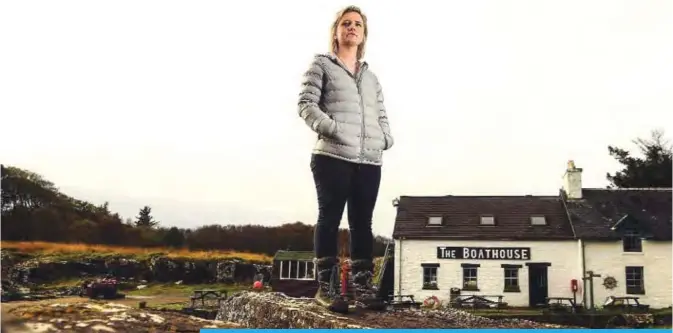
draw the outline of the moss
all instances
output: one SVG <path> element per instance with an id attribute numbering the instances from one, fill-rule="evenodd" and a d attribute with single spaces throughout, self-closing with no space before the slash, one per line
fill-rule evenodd
<path id="1" fill-rule="evenodd" d="M 55 289 L 60 288 L 74 287 L 78 286 L 82 283 L 82 279 L 69 278 L 65 279 L 61 279 L 50 281 L 47 283 L 38 285 L 34 289 L 35 291 L 39 291 Z"/>
<path id="2" fill-rule="evenodd" d="M 147 307 L 148 309 L 162 311 L 178 311 L 182 310 L 185 306 L 186 302 L 171 302 L 167 303 L 161 303 L 149 305 Z"/>

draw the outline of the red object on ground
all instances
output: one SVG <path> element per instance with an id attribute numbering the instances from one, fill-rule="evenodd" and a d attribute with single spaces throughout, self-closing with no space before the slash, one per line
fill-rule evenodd
<path id="1" fill-rule="evenodd" d="M 253 285 L 253 288 L 256 289 L 260 289 L 264 286 L 263 285 L 261 281 L 255 281 Z"/>
<path id="2" fill-rule="evenodd" d="M 348 279 L 350 268 L 347 262 L 342 263 L 341 272 L 341 295 L 345 297 L 348 293 Z"/>

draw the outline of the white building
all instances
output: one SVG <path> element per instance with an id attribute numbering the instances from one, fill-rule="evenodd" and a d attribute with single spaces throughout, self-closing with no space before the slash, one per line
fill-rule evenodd
<path id="1" fill-rule="evenodd" d="M 609 296 L 639 296 L 641 302 L 655 308 L 671 306 L 671 189 L 626 190 L 582 189 L 581 184 L 581 170 L 571 164 L 564 177 L 564 185 L 559 196 L 483 196 L 401 197 L 397 204 L 397 216 L 393 236 L 395 243 L 395 295 L 413 295 L 421 301 L 434 295 L 444 302 L 449 301 L 451 288 L 459 288 L 461 294 L 500 296 L 510 306 L 533 306 L 544 304 L 546 297 L 575 297 L 578 303 L 591 304 L 590 294 L 584 287 L 584 278 L 590 270 L 601 278 L 593 278 L 594 304 L 599 305 Z M 609 276 L 618 282 L 614 288 L 603 280 Z M 580 289 L 574 294 L 570 286 L 573 278 Z M 622 244 L 628 244 L 628 252 Z"/>
<path id="2" fill-rule="evenodd" d="M 584 272 L 590 271 L 602 277 L 594 279 L 594 305 L 600 305 L 609 296 L 628 296 L 639 297 L 639 302 L 646 304 L 653 308 L 661 308 L 671 306 L 673 293 L 672 268 L 672 188 L 630 189 L 582 189 L 581 174 L 582 170 L 571 166 L 566 173 L 565 190 L 561 192 L 572 225 L 578 241 L 579 261 Z M 591 303 L 591 299 L 587 292 L 586 300 Z M 609 280 L 616 281 L 616 285 L 611 285 Z"/>

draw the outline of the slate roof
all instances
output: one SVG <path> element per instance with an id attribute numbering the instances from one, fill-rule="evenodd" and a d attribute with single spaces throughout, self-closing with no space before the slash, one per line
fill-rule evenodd
<path id="1" fill-rule="evenodd" d="M 294 251 L 280 250 L 276 252 L 273 260 L 313 260 L 314 256 L 314 251 Z"/>
<path id="2" fill-rule="evenodd" d="M 672 189 L 583 189 L 581 200 L 566 200 L 566 204 L 573 227 L 578 238 L 598 240 L 620 240 L 626 226 L 634 226 L 650 239 L 672 241 Z M 618 223 L 615 231 L 610 229 Z M 565 198 L 565 194 L 562 190 L 560 195 Z"/>
<path id="3" fill-rule="evenodd" d="M 403 237 L 413 239 L 463 239 L 486 240 L 540 240 L 573 239 L 574 237 L 563 202 L 559 196 L 401 196 L 399 200 L 396 221 L 393 233 L 393 239 Z M 531 217 L 533 216 L 544 215 L 548 225 L 531 225 Z M 492 215 L 495 219 L 495 225 L 480 225 L 481 215 Z M 442 226 L 427 226 L 428 219 L 435 216 L 442 216 L 443 220 Z"/>

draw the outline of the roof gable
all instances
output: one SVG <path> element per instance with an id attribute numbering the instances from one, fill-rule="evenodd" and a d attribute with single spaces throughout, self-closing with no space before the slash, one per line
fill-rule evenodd
<path id="1" fill-rule="evenodd" d="M 443 196 L 439 197 L 421 196 L 402 196 L 399 201 L 393 237 L 453 239 L 532 240 L 573 239 L 573 233 L 561 200 L 555 196 Z M 427 223 L 439 221 L 438 217 L 441 217 L 441 224 Z M 486 224 L 481 223 L 483 217 Z"/>

